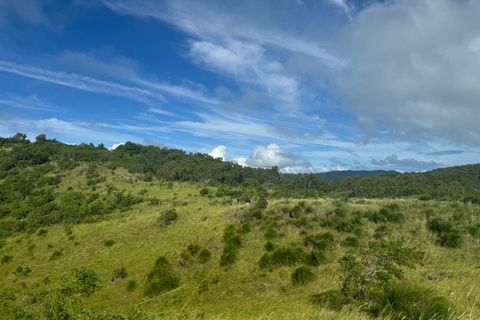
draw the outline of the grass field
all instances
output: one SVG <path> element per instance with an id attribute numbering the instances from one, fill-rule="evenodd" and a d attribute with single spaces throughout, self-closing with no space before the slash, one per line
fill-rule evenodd
<path id="1" fill-rule="evenodd" d="M 425 252 L 422 262 L 414 269 L 403 267 L 404 282 L 431 290 L 451 303 L 456 312 L 450 319 L 479 319 L 480 279 L 480 259 L 479 234 L 475 230 L 480 224 L 480 207 L 468 203 L 424 201 L 411 199 L 366 200 L 360 199 L 339 200 L 335 199 L 269 199 L 267 208 L 258 210 L 256 215 L 248 216 L 258 199 L 254 199 L 251 206 L 236 204 L 236 197 L 215 197 L 216 188 L 208 187 L 209 195 L 201 196 L 202 185 L 186 183 L 168 183 L 157 180 L 146 182 L 122 169 L 99 168 L 99 173 L 107 179 L 93 187 L 88 185 L 84 175 L 86 167 L 79 167 L 68 172 L 56 192 L 60 194 L 77 191 L 107 196 L 109 186 L 159 201 L 154 205 L 147 201 L 136 204 L 127 210 L 116 210 L 101 221 L 68 226 L 58 225 L 4 239 L 0 251 L 0 285 L 2 292 L 14 292 L 17 299 L 3 305 L 4 311 L 0 318 L 12 319 L 12 305 L 41 310 L 42 301 L 20 300 L 35 290 L 59 288 L 71 274 L 73 269 L 85 268 L 96 272 L 101 287 L 89 296 L 77 295 L 85 309 L 139 319 L 367 319 L 374 318 L 361 304 L 353 304 L 338 311 L 313 302 L 315 296 L 326 291 L 340 289 L 339 259 L 347 253 L 359 250 L 373 240 L 400 241 L 406 246 Z M 333 233 L 333 239 L 324 250 L 325 260 L 320 266 L 311 267 L 314 277 L 312 281 L 301 285 L 292 282 L 292 274 L 302 263 L 265 268 L 259 265 L 268 241 L 273 248 L 296 247 L 309 252 L 305 237 L 325 232 Z M 149 284 L 148 276 L 158 258 L 164 256 L 168 262 L 165 272 L 179 280 L 176 289 L 161 290 L 156 294 L 145 294 Z M 435 216 L 449 222 L 458 231 L 464 244 L 455 248 L 442 245 L 441 238 L 426 226 Z M 228 231 L 240 239 L 237 260 L 224 266 L 221 260 L 226 248 L 225 235 Z M 173 207 L 178 217 L 171 224 L 162 226 L 157 219 Z M 211 252 L 211 259 L 202 260 L 197 252 L 204 248 Z M 398 217 L 397 222 L 382 218 L 382 213 Z M 48 318 L 41 312 L 31 318 Z"/>

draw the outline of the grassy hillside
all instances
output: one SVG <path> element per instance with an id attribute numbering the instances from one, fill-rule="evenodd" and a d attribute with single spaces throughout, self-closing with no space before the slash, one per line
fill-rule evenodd
<path id="1" fill-rule="evenodd" d="M 81 193 L 94 199 L 88 206 L 93 207 L 96 202 L 114 202 L 119 192 L 141 199 L 127 206 L 111 206 L 106 214 L 87 214 L 77 221 L 38 228 L 28 228 L 2 240 L 0 252 L 1 319 L 12 318 L 145 319 L 368 319 L 381 317 L 395 319 L 407 313 L 375 298 L 387 292 L 387 283 L 404 286 L 396 292 L 407 292 L 404 302 L 412 317 L 419 320 L 421 312 L 414 308 L 437 305 L 438 319 L 476 319 L 480 317 L 478 306 L 480 290 L 476 280 L 480 275 L 479 268 L 480 207 L 469 203 L 404 200 L 338 200 L 332 199 L 300 200 L 270 197 L 267 205 L 255 196 L 251 206 L 236 204 L 236 196 L 222 196 L 218 188 L 185 182 L 170 183 L 154 178 L 148 181 L 119 167 L 113 170 L 101 165 L 96 165 L 95 174 L 99 177 L 87 179 L 90 166 L 85 164 L 64 172 L 56 166 L 47 172 L 45 177 L 63 176 L 58 184 L 46 184 L 36 191 L 53 189 L 54 204 L 67 195 Z M 353 257 L 354 269 L 345 266 L 346 257 Z M 388 281 L 377 279 L 372 270 L 379 274 L 384 271 Z M 395 244 L 393 251 L 377 246 Z M 396 263 L 412 258 L 409 264 Z M 101 178 L 96 184 L 87 182 Z M 420 253 L 415 262 L 414 252 Z M 405 248 L 416 251 L 401 251 Z"/>

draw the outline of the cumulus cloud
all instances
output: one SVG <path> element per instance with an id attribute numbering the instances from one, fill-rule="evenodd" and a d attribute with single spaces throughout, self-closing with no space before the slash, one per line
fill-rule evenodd
<path id="1" fill-rule="evenodd" d="M 424 0 L 405 0 L 374 4 L 357 14 L 339 37 L 341 43 L 338 48 L 350 59 L 349 67 L 332 74 L 337 92 L 344 101 L 344 107 L 350 112 L 357 115 L 362 126 L 370 128 L 374 125 L 387 125 L 391 136 L 411 141 L 436 137 L 455 143 L 480 146 L 480 126 L 478 126 L 480 110 L 480 91 L 477 86 L 480 81 L 480 20 L 477 15 L 480 10 L 480 1 Z"/>
<path id="2" fill-rule="evenodd" d="M 273 143 L 266 147 L 262 146 L 258 146 L 253 149 L 251 154 L 246 160 L 246 164 L 253 167 L 258 167 L 269 168 L 275 166 L 280 167 L 278 168 L 293 167 L 299 165 L 306 167 L 311 166 L 311 163 L 302 156 L 291 153 L 286 153 L 282 151 L 280 147 L 277 144 Z"/>
<path id="3" fill-rule="evenodd" d="M 223 160 L 225 160 L 226 152 L 226 148 L 224 145 L 220 145 L 216 147 L 208 154 L 214 158 L 220 158 Z"/>
<path id="4" fill-rule="evenodd" d="M 370 161 L 373 165 L 380 166 L 387 166 L 402 169 L 406 168 L 410 169 L 421 170 L 429 170 L 437 168 L 441 166 L 441 164 L 433 161 L 423 161 L 412 158 L 399 159 L 399 157 L 395 154 L 391 154 L 393 155 L 388 156 L 383 160 L 377 160 L 373 159 Z"/>

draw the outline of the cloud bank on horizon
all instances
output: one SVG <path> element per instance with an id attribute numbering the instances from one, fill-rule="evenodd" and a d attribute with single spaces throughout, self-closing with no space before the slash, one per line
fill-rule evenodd
<path id="1" fill-rule="evenodd" d="M 11 136 L 20 131 L 32 138 L 41 133 L 68 143 L 91 142 L 114 146 L 126 141 L 203 153 L 252 167 L 279 167 L 282 172 L 321 172 L 330 170 L 391 169 L 406 171 L 423 171 L 448 166 L 476 163 L 480 152 L 480 59 L 480 37 L 480 0 L 354 0 L 203 1 L 185 0 L 53 0 L 3 0 L 0 7 L 0 136 Z"/>

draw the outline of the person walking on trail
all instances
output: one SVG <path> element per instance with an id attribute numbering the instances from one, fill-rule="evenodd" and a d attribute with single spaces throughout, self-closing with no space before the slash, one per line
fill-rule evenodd
<path id="1" fill-rule="evenodd" d="M 240 195 L 238 195 L 237 198 L 238 205 L 240 205 Z"/>
<path id="2" fill-rule="evenodd" d="M 249 206 L 250 202 L 250 198 L 248 195 L 246 198 L 246 204 L 248 204 Z"/>

